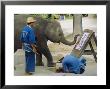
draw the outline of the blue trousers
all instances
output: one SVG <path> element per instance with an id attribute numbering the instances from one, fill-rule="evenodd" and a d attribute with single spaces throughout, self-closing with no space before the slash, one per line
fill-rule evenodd
<path id="1" fill-rule="evenodd" d="M 35 72 L 35 53 L 33 52 L 26 52 L 25 50 L 25 57 L 26 61 L 25 70 L 27 72 Z"/>

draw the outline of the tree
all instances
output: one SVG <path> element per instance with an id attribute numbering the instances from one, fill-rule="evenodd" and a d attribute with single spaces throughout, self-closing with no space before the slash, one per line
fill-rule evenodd
<path id="1" fill-rule="evenodd" d="M 73 35 L 75 36 L 77 34 L 82 34 L 83 30 L 82 29 L 82 14 L 74 14 L 73 17 Z"/>

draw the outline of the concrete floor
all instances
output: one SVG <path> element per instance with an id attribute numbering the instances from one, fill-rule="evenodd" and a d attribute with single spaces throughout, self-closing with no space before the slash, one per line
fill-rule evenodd
<path id="1" fill-rule="evenodd" d="M 94 60 L 93 56 L 91 55 L 83 55 L 86 59 L 87 63 L 85 71 L 83 74 L 79 74 L 67 73 L 56 73 L 55 71 L 55 67 L 47 67 L 47 61 L 45 57 L 43 55 L 43 58 L 44 66 L 36 66 L 35 71 L 35 73 L 31 76 L 96 76 L 97 74 L 97 64 Z M 19 49 L 15 54 L 15 59 L 14 57 L 15 61 L 14 60 L 16 69 L 14 72 L 14 75 L 17 76 L 26 76 L 25 73 L 25 62 L 24 51 L 21 49 Z M 54 56 L 55 57 L 53 53 L 52 54 L 54 59 L 55 59 Z M 56 60 L 53 61 L 56 62 Z"/>

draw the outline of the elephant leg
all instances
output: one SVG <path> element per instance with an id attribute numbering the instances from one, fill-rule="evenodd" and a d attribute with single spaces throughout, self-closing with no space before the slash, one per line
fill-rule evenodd
<path id="1" fill-rule="evenodd" d="M 49 46 L 45 46 L 45 49 L 43 46 L 42 51 L 43 55 L 47 58 L 47 66 L 49 67 L 53 67 L 54 65 L 52 56 L 48 47 Z"/>
<path id="2" fill-rule="evenodd" d="M 44 35 L 40 35 L 38 36 L 39 40 L 39 45 L 38 46 L 41 52 L 47 59 L 47 66 L 49 67 L 53 67 L 54 63 L 53 64 L 53 59 L 49 49 L 47 45 L 47 40 L 45 36 Z"/>
<path id="3" fill-rule="evenodd" d="M 36 53 L 36 66 L 44 66 L 44 63 L 42 61 L 42 54 L 39 50 L 37 55 Z"/>

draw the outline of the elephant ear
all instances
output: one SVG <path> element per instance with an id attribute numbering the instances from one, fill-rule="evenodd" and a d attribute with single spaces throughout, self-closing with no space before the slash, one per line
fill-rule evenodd
<path id="1" fill-rule="evenodd" d="M 37 23 L 35 29 L 40 30 L 40 25 L 38 24 Z"/>
<path id="2" fill-rule="evenodd" d="M 37 16 L 36 19 L 37 24 L 36 27 L 38 29 L 45 29 L 47 24 L 48 24 L 48 20 L 45 19 L 40 16 Z"/>
<path id="3" fill-rule="evenodd" d="M 59 27 L 61 27 L 60 23 L 58 21 L 54 20 L 50 20 L 49 19 L 48 24 L 46 29 L 54 29 L 55 30 Z"/>
<path id="4" fill-rule="evenodd" d="M 37 16 L 36 19 L 37 23 L 39 23 L 43 20 L 41 16 Z"/>

